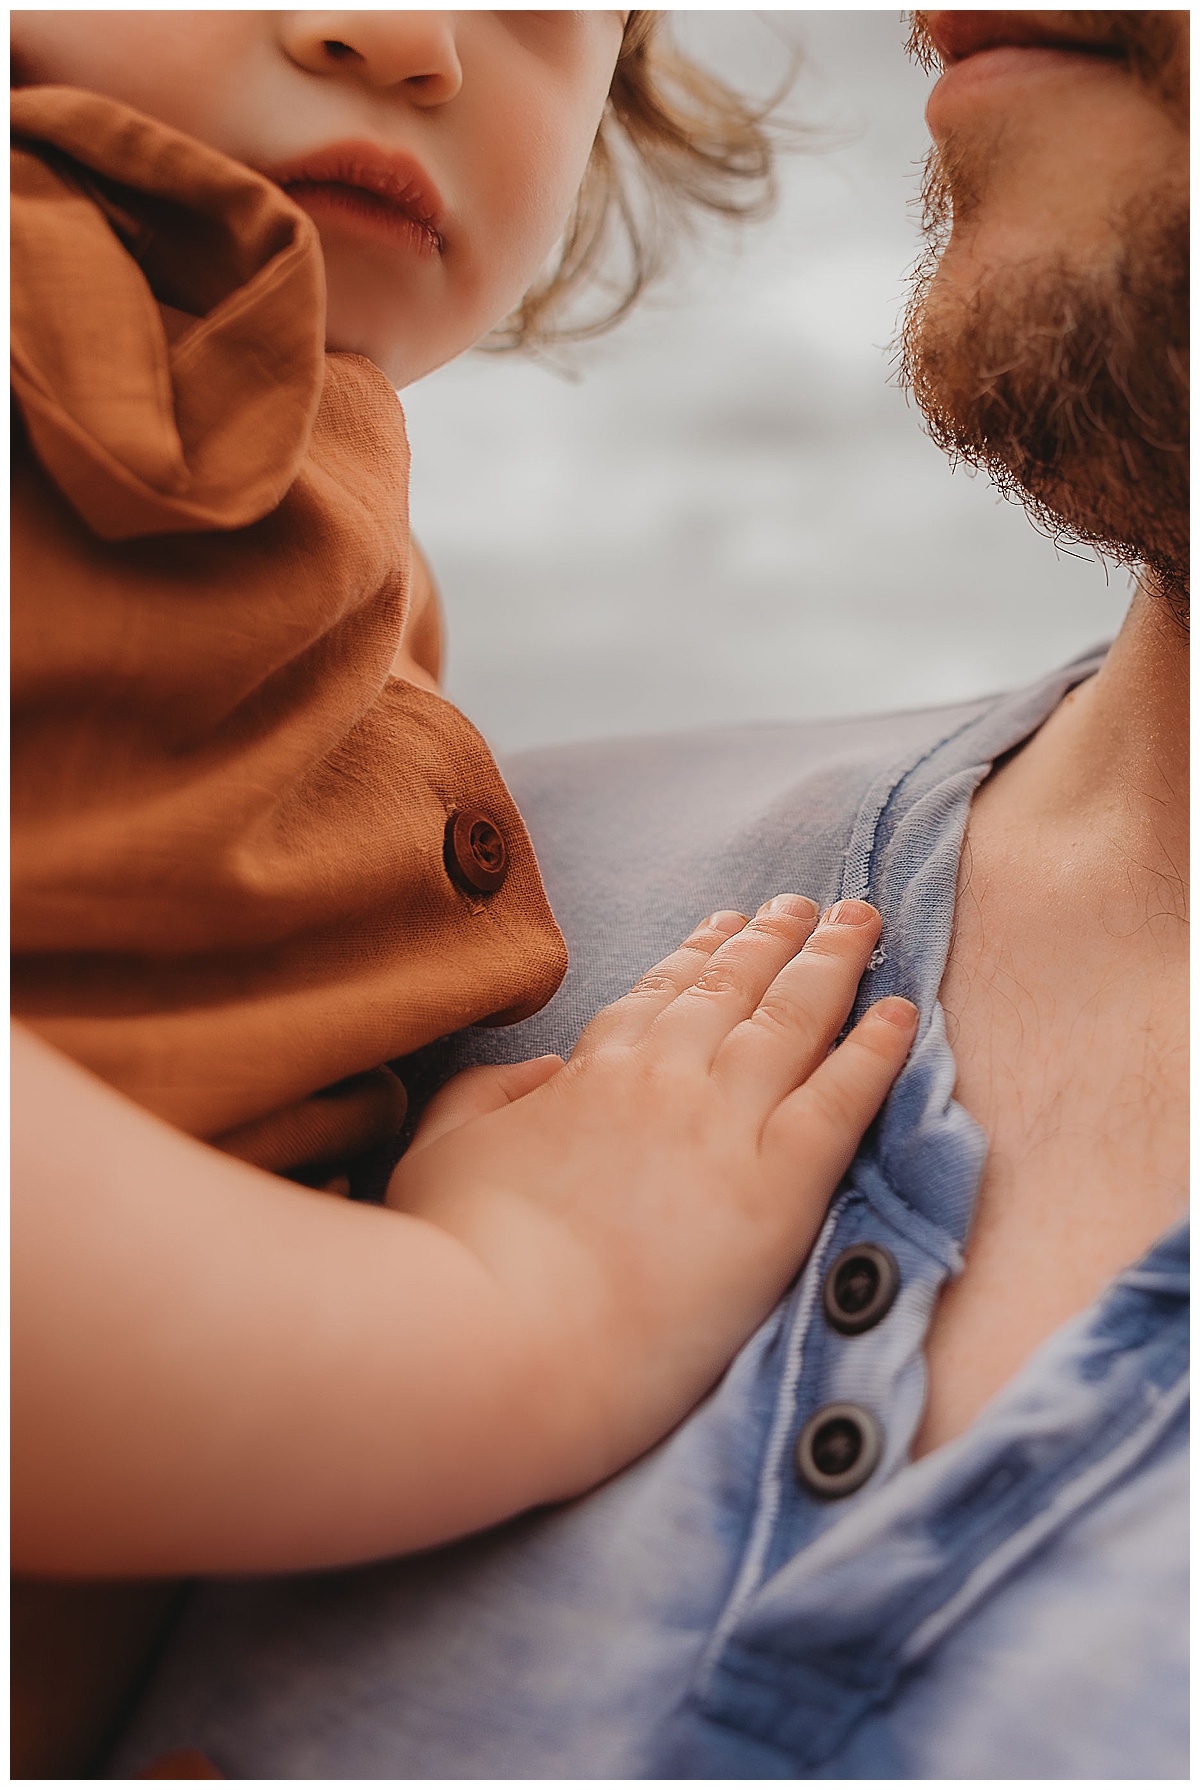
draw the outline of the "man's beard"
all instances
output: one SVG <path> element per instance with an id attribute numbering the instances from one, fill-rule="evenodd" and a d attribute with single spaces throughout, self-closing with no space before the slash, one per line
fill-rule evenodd
<path id="1" fill-rule="evenodd" d="M 1146 566 L 1149 584 L 1186 623 L 1188 579 L 1188 212 L 1186 193 L 1150 195 L 1113 224 L 1120 251 L 1106 266 L 1086 272 L 1063 261 L 991 270 L 987 282 L 966 293 L 937 277 L 953 217 L 968 220 L 979 198 L 973 167 L 935 150 L 929 160 L 923 197 L 927 248 L 916 271 L 903 333 L 902 371 L 938 444 L 952 456 L 983 469 L 1003 493 L 1017 497 L 1049 533 L 1093 545 L 1118 563 Z M 1150 19 L 1156 15 L 1111 14 L 1109 20 Z"/>

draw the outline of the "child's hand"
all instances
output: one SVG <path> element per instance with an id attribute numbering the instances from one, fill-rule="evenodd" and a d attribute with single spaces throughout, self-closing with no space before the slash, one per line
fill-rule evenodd
<path id="1" fill-rule="evenodd" d="M 561 1490 L 580 1488 L 657 1438 L 702 1396 L 792 1279 L 813 1242 L 831 1195 L 908 1053 L 918 1016 L 908 1001 L 879 1002 L 830 1055 L 880 931 L 878 914 L 863 902 L 841 901 L 819 925 L 814 903 L 788 894 L 766 905 L 754 920 L 719 913 L 588 1026 L 566 1065 L 552 1058 L 461 1075 L 434 1100 L 389 1186 L 388 1203 L 444 1229 L 470 1247 L 514 1297 L 545 1366 L 546 1421 L 558 1434 L 578 1428 L 578 1453 Z"/>
<path id="2" fill-rule="evenodd" d="M 828 1057 L 880 928 L 873 909 L 845 901 L 818 927 L 811 904 L 786 896 L 751 921 L 720 914 L 590 1025 L 566 1065 L 553 1058 L 464 1076 L 435 1101 L 380 1210 L 290 1185 L 178 1133 L 18 1028 L 13 1037 L 13 1552 L 20 1570 L 65 1578 L 297 1570 L 422 1548 L 589 1487 L 656 1441 L 708 1389 L 802 1264 L 837 1182 L 910 1047 L 916 1016 L 907 1002 L 881 1002 Z"/>

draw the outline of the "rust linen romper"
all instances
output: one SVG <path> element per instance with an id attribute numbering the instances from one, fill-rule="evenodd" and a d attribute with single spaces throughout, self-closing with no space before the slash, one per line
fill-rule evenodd
<path id="1" fill-rule="evenodd" d="M 566 958 L 524 827 L 487 748 L 472 725 L 436 691 L 437 605 L 413 558 L 407 523 L 408 452 L 400 404 L 383 374 L 362 356 L 325 352 L 323 267 L 316 227 L 277 187 L 250 169 L 110 99 L 58 86 L 13 93 L 12 922 L 14 1014 L 45 1040 L 178 1128 L 268 1169 L 316 1182 L 398 1128 L 404 1090 L 383 1064 L 470 1022 L 516 1020 L 543 1005 L 561 981 Z M 114 1625 L 97 1655 L 91 1620 L 59 1627 L 49 1682 L 32 1629 L 18 1609 L 14 1742 L 33 1747 L 24 1772 L 63 1771 L 94 1747 L 130 1676 Z M 137 1640 L 146 1625 L 128 1596 L 112 1618 Z"/>

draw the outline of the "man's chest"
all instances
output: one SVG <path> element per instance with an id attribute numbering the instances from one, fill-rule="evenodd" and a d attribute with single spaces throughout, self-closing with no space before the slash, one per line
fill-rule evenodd
<path id="1" fill-rule="evenodd" d="M 1034 1349 L 1152 1244 L 1186 1210 L 1186 997 L 1180 962 L 1174 952 L 1084 931 L 1075 939 L 1066 913 L 1060 925 L 1038 924 L 1036 910 L 1021 916 L 1017 892 L 989 883 L 963 891 L 941 992 L 957 1073 L 955 1096 L 986 1133 L 988 1148 L 962 1275 L 948 1287 L 935 1311 L 927 1343 L 929 1394 L 916 1452 L 923 1454 L 961 1431 Z"/>

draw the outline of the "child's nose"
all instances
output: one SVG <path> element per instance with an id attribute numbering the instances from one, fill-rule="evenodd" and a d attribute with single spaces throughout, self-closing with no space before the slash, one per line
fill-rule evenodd
<path id="1" fill-rule="evenodd" d="M 462 70 L 457 50 L 453 13 L 441 11 L 382 11 L 282 13 L 280 31 L 283 46 L 290 59 L 310 72 L 323 75 L 349 74 L 373 87 L 384 88 L 407 83 L 411 97 L 420 105 L 439 105 L 455 97 L 462 84 Z"/>

